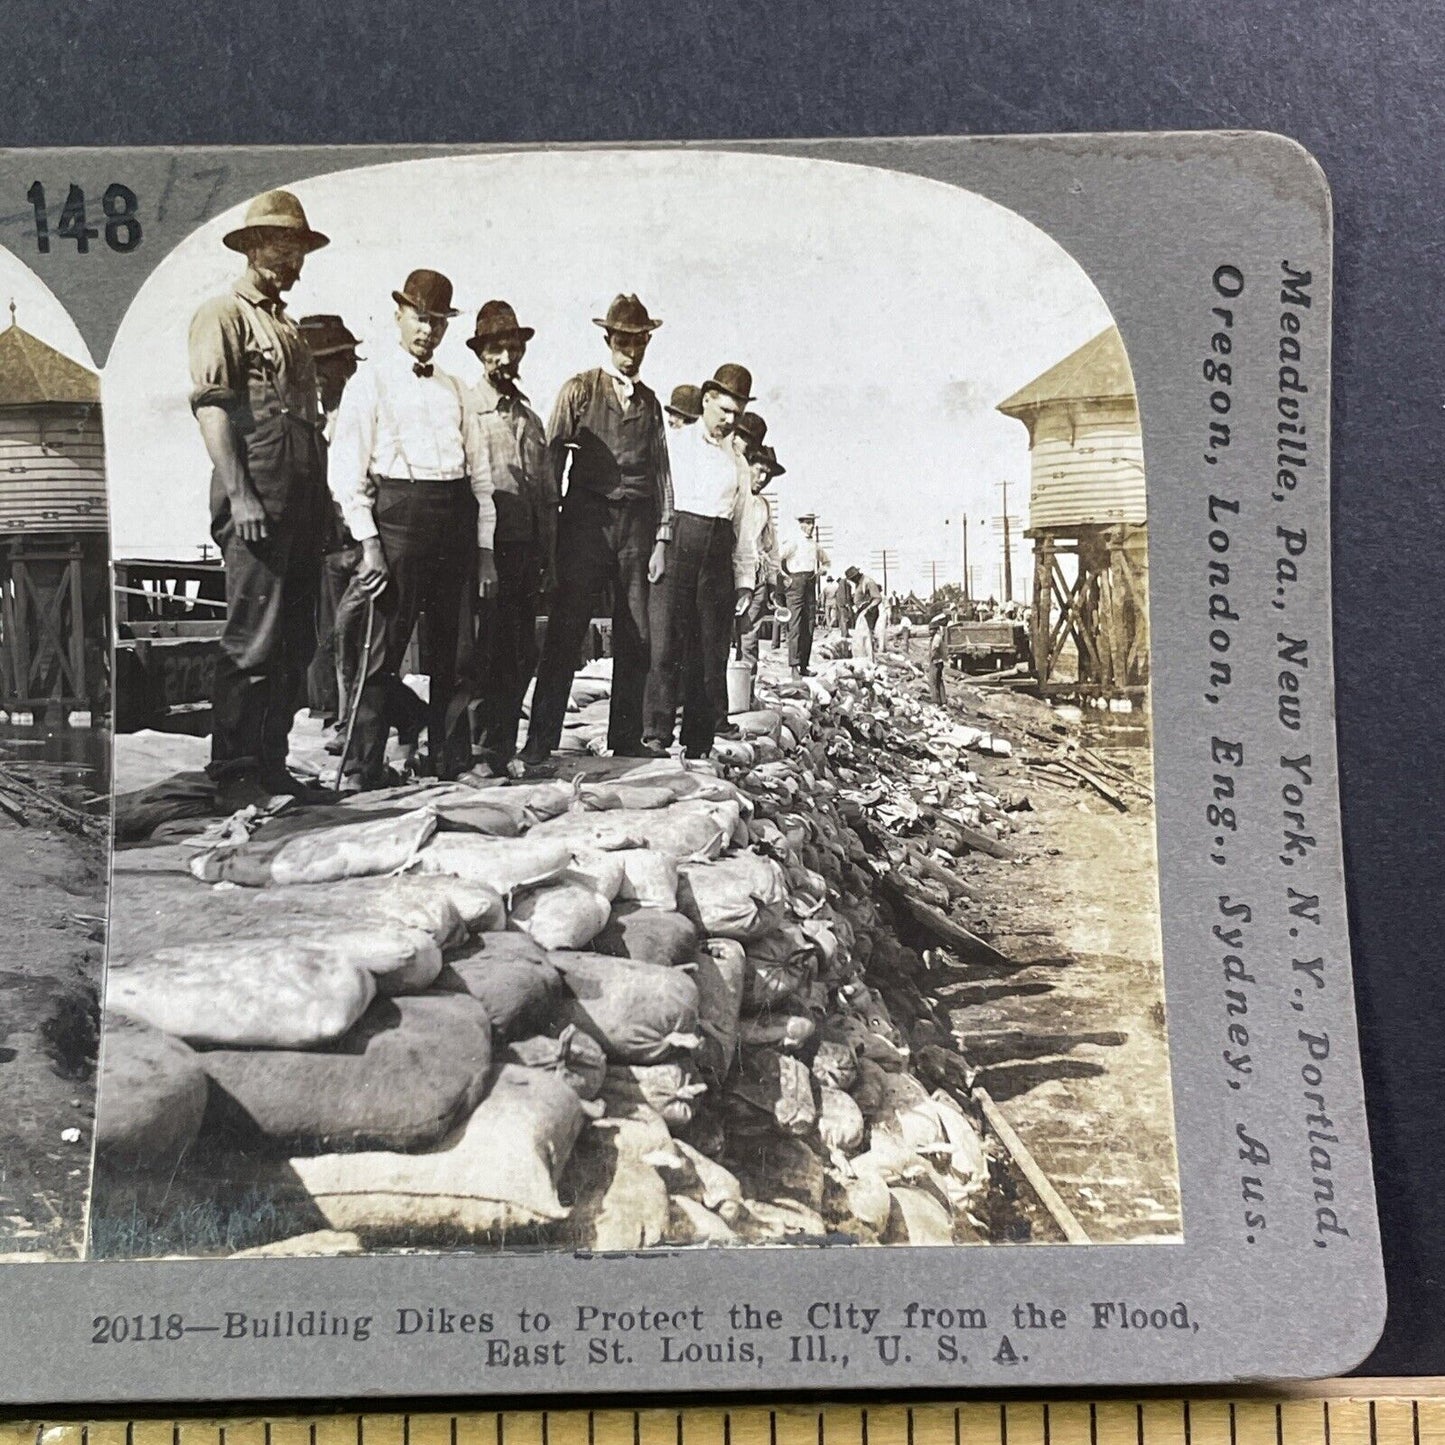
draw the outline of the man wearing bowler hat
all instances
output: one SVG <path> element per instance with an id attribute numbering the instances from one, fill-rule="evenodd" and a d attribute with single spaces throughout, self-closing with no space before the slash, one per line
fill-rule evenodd
<path id="1" fill-rule="evenodd" d="M 190 401 L 213 468 L 210 490 L 211 531 L 224 561 L 227 613 L 215 670 L 210 775 L 218 785 L 218 803 L 225 811 L 278 794 L 304 796 L 305 788 L 286 768 L 290 729 L 303 697 L 306 672 L 315 647 L 315 614 L 323 533 L 329 508 L 320 436 L 316 368 L 299 330 L 285 312 L 284 294 L 298 281 L 306 255 L 328 244 L 328 237 L 312 229 L 295 195 L 272 190 L 249 204 L 243 225 L 223 236 L 223 245 L 246 256 L 246 271 L 227 294 L 202 304 L 189 329 Z"/>
<path id="2" fill-rule="evenodd" d="M 785 543 L 780 558 L 789 613 L 788 634 L 789 665 L 793 676 L 809 676 L 811 655 L 818 604 L 818 578 L 830 565 L 830 558 L 816 539 L 816 513 L 806 512 L 798 517 L 799 535 Z"/>
<path id="3" fill-rule="evenodd" d="M 432 360 L 455 310 L 450 279 L 435 271 L 418 268 L 395 293 L 398 341 L 363 366 L 343 397 L 332 447 L 329 484 L 350 530 L 363 550 L 354 585 L 370 602 L 352 756 L 348 758 L 343 785 L 347 791 L 381 786 L 390 721 L 388 702 L 420 613 L 427 616 L 428 724 L 430 763 L 439 777 L 454 776 L 471 764 L 470 732 L 463 707 L 453 705 L 463 591 L 475 582 L 482 596 L 491 597 L 497 584 L 492 548 L 495 519 L 490 477 L 474 465 L 460 384 Z"/>
<path id="4" fill-rule="evenodd" d="M 683 712 L 681 739 L 687 756 L 704 757 L 711 751 L 718 726 L 727 719 L 726 665 L 735 618 L 747 614 L 756 580 L 756 560 L 741 525 L 748 488 L 745 454 L 733 430 L 751 398 L 752 376 L 746 367 L 728 362 L 701 386 L 702 416 L 699 426 L 672 435 L 671 452 L 675 515 L 663 575 L 653 590 L 651 608 L 651 665 L 646 690 L 646 746 L 651 756 L 665 755 L 673 743 L 679 705 Z"/>
<path id="5" fill-rule="evenodd" d="M 680 430 L 696 423 L 701 417 L 700 388 L 691 384 L 680 384 L 673 388 L 670 398 L 664 409 L 666 414 L 668 429 L 673 430 Z"/>
<path id="6" fill-rule="evenodd" d="M 638 377 L 651 334 L 661 325 L 635 295 L 618 295 L 596 325 L 603 329 L 609 364 L 579 374 L 565 383 L 555 403 L 548 435 L 553 474 L 560 492 L 565 473 L 567 488 L 558 524 L 556 573 L 560 582 L 551 610 L 537 677 L 526 744 L 519 756 L 526 766 L 542 765 L 559 743 L 572 683 L 596 603 L 605 588 L 612 588 L 613 676 L 607 744 L 616 756 L 643 756 L 643 700 L 649 661 L 648 587 L 663 575 L 666 542 L 672 535 L 672 488 L 665 423 L 658 398 Z"/>
<path id="7" fill-rule="evenodd" d="M 534 634 L 541 592 L 553 590 L 558 491 L 549 461 L 543 425 L 518 385 L 519 368 L 535 329 L 521 326 L 511 304 L 491 299 L 477 313 L 474 334 L 466 343 L 482 363 L 483 375 L 465 394 L 466 412 L 476 470 L 490 481 L 496 513 L 494 556 L 498 582 L 495 599 L 483 608 L 479 640 L 478 736 L 489 768 L 499 775 L 514 758 L 523 699 L 539 659 Z"/>

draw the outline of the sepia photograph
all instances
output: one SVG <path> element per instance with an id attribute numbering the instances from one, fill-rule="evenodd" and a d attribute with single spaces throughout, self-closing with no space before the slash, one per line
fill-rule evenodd
<path id="1" fill-rule="evenodd" d="M 439 156 L 298 177 L 206 221 L 163 257 L 133 297 L 86 412 L 80 366 L 25 333 L 0 332 L 0 418 L 6 447 L 103 413 L 114 605 L 114 844 L 86 1255 L 92 1259 L 699 1247 L 1179 1243 L 1183 1236 L 1163 976 L 1150 697 L 1148 522 L 1140 409 L 1125 341 L 1099 289 L 1064 246 L 1022 215 L 967 189 L 866 165 L 721 150 L 572 150 Z M 110 707 L 108 660 L 87 641 L 109 609 L 78 592 L 59 703 L 98 722 Z M 78 590 L 106 508 L 28 530 L 4 502 L 6 576 L 69 548 Z M 68 786 L 72 756 L 53 743 L 13 756 L 29 790 Z M 5 695 L 36 708 L 14 668 L 7 589 Z M 0 807 L 9 813 L 13 727 L 0 736 Z"/>

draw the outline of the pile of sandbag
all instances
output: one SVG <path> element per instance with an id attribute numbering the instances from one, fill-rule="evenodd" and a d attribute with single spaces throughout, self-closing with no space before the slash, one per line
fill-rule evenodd
<path id="1" fill-rule="evenodd" d="M 990 1164 L 943 1009 L 928 996 L 923 960 L 900 945 L 880 890 L 879 864 L 854 828 L 860 790 L 902 765 L 873 758 L 897 730 L 881 675 L 854 663 L 766 693 L 707 764 L 661 759 L 563 782 L 424 785 L 266 819 L 238 817 L 195 843 L 196 943 L 124 952 L 113 961 L 107 1006 L 118 1019 L 103 1059 L 99 1150 L 110 1169 L 167 1174 L 190 1157 L 240 1149 L 275 1153 L 331 1228 L 409 1246 L 510 1237 L 586 1250 L 813 1239 L 937 1244 L 976 1239 Z M 922 766 L 944 809 L 964 805 L 942 763 L 972 743 L 938 723 Z M 605 731 L 608 682 L 601 669 L 578 675 L 571 726 Z M 208 894 L 227 934 L 208 930 Z"/>

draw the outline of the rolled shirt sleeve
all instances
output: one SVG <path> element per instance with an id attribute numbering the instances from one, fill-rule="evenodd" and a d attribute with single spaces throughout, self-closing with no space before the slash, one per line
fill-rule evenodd
<path id="1" fill-rule="evenodd" d="M 231 412 L 250 404 L 245 359 L 245 329 L 234 297 L 224 296 L 206 302 L 195 312 L 188 335 L 188 352 L 191 383 L 190 403 L 193 412 L 207 406 L 218 406 Z"/>
<path id="2" fill-rule="evenodd" d="M 364 367 L 343 392 L 329 453 L 328 482 L 333 497 L 353 537 L 358 543 L 377 537 L 378 531 L 374 516 L 375 485 L 369 472 L 375 439 L 377 403 L 374 374 Z"/>

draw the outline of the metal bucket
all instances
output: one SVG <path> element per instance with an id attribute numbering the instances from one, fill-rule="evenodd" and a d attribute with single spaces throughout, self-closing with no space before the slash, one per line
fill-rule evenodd
<path id="1" fill-rule="evenodd" d="M 733 659 L 728 662 L 726 678 L 729 714 L 735 714 L 753 710 L 753 689 L 754 673 L 752 663 L 744 659 Z"/>

